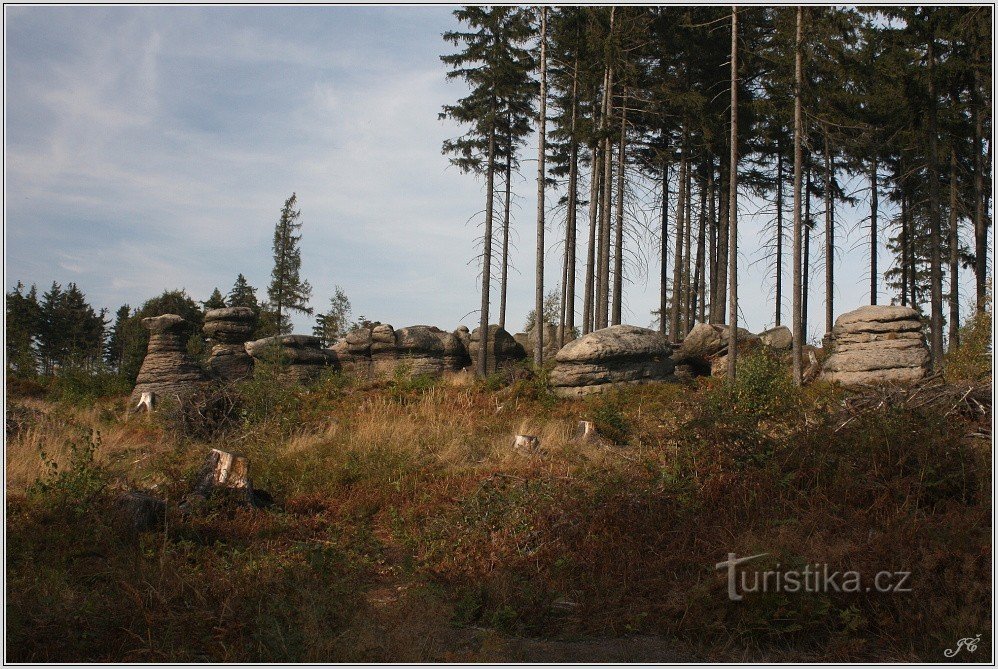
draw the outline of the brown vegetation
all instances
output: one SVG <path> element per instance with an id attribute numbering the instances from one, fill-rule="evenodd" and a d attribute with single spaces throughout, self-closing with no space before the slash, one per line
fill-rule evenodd
<path id="1" fill-rule="evenodd" d="M 87 406 L 12 396 L 8 397 L 8 661 L 349 661 L 619 659 L 937 660 L 963 636 L 991 637 L 989 440 L 973 436 L 990 417 L 954 410 L 947 401 L 869 403 L 844 422 L 842 392 L 823 384 L 794 390 L 784 364 L 758 353 L 741 358 L 737 384 L 702 378 L 696 384 L 640 386 L 583 401 L 558 400 L 537 380 L 493 377 L 479 383 L 460 375 L 436 382 L 420 378 L 359 385 L 334 374 L 305 389 L 283 383 L 265 373 L 224 393 L 239 418 L 210 431 L 182 410 L 126 417 L 124 397 Z M 911 570 L 912 593 L 754 594 L 737 603 L 727 600 L 725 575 L 713 566 L 729 554 L 769 553 L 759 568 L 819 562 L 871 578 L 879 570 Z M 214 503 L 185 517 L 176 510 L 210 446 L 248 454 L 255 486 L 273 495 L 277 504 L 265 510 Z M 170 502 L 165 528 L 135 538 L 123 532 L 113 512 L 117 491 L 127 486 L 150 490 Z M 575 443 L 573 433 L 579 420 L 593 420 L 602 438 Z M 528 454 L 511 447 L 516 433 L 540 436 L 540 451 Z M 985 662 L 993 650 L 982 646 L 971 659 Z"/>

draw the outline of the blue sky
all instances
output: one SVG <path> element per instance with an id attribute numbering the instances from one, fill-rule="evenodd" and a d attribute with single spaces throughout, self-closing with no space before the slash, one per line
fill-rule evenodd
<path id="1" fill-rule="evenodd" d="M 302 273 L 314 286 L 313 306 L 324 311 L 337 283 L 345 289 L 358 315 L 400 326 L 422 323 L 448 328 L 476 322 L 479 293 L 476 256 L 484 185 L 450 166 L 440 151 L 442 141 L 462 130 L 437 116 L 441 107 L 466 93 L 461 82 L 448 82 L 438 56 L 451 50 L 440 34 L 456 26 L 448 7 L 411 7 L 162 7 L 7 7 L 6 17 L 5 284 L 76 281 L 96 306 L 136 305 L 168 288 L 184 288 L 197 299 L 205 299 L 216 285 L 226 293 L 240 271 L 264 294 L 271 266 L 271 237 L 282 203 L 295 190 L 303 221 Z M 533 303 L 535 143 L 526 147 L 515 212 L 508 323 L 515 332 Z M 773 324 L 772 287 L 759 252 L 765 215 L 754 214 L 762 205 L 742 198 L 740 267 L 743 318 L 754 331 Z M 865 229 L 853 229 L 866 210 L 843 212 L 835 314 L 868 302 L 869 246 Z M 624 321 L 648 326 L 659 286 L 636 262 L 629 268 Z M 812 338 L 822 329 L 822 258 L 815 259 L 811 312 Z M 559 281 L 561 246 L 549 245 L 547 285 Z M 657 251 L 652 241 L 638 233 L 632 248 L 655 265 Z M 562 237 L 561 213 L 552 212 L 548 236 L 553 242 Z M 299 332 L 310 328 L 308 317 L 295 319 Z M 892 259 L 880 248 L 882 272 Z M 885 220 L 894 212 L 883 203 L 880 216 Z M 970 273 L 961 281 L 969 297 Z"/>

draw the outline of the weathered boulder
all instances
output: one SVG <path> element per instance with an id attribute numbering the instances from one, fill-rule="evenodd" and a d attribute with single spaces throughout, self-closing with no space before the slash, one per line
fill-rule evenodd
<path id="1" fill-rule="evenodd" d="M 177 314 L 168 314 L 160 316 L 144 318 L 141 323 L 151 333 L 146 355 L 140 368 L 131 397 L 131 402 L 134 406 L 145 393 L 152 393 L 156 400 L 167 398 L 180 399 L 196 389 L 197 385 L 206 380 L 206 373 L 188 353 L 186 347 L 187 321 Z"/>
<path id="2" fill-rule="evenodd" d="M 791 330 L 785 326 L 779 326 L 763 331 L 758 335 L 763 345 L 775 351 L 787 351 L 792 349 L 793 343 L 793 338 Z"/>
<path id="3" fill-rule="evenodd" d="M 717 364 L 718 360 L 727 355 L 729 326 L 721 324 L 697 323 L 686 336 L 673 356 L 673 360 L 679 365 L 687 366 L 692 375 L 704 375 L 715 374 L 722 368 Z M 761 338 L 742 328 L 737 329 L 737 346 L 738 352 L 748 351 L 760 345 Z"/>
<path id="4" fill-rule="evenodd" d="M 490 374 L 513 365 L 525 359 L 527 355 L 523 347 L 517 343 L 511 334 L 496 324 L 491 324 L 488 329 L 486 352 L 486 373 Z M 479 351 L 481 347 L 481 328 L 479 327 L 472 332 L 469 339 L 468 350 L 473 366 L 477 369 Z"/>
<path id="5" fill-rule="evenodd" d="M 543 326 L 543 352 L 542 354 L 544 362 L 553 359 L 561 348 L 558 342 L 558 327 L 546 322 Z M 524 350 L 527 358 L 532 360 L 536 343 L 535 331 L 537 326 L 530 328 L 527 332 L 514 334 L 514 339 Z M 565 345 L 575 339 L 574 334 L 570 331 L 565 331 Z"/>
<path id="6" fill-rule="evenodd" d="M 923 334 L 918 312 L 909 307 L 868 305 L 839 316 L 833 328 L 832 352 L 822 365 L 821 379 L 849 386 L 865 385 L 887 382 L 914 382 L 926 377 L 930 369 L 930 354 Z"/>
<path id="7" fill-rule="evenodd" d="M 322 341 L 317 337 L 305 335 L 279 335 L 244 343 L 245 351 L 254 359 L 255 363 L 263 362 L 278 366 L 282 373 L 292 380 L 305 382 L 315 380 L 324 368 L 336 368 L 339 361 L 335 352 L 322 347 Z"/>
<path id="8" fill-rule="evenodd" d="M 244 345 L 251 337 L 256 325 L 256 313 L 249 307 L 230 307 L 210 310 L 205 315 L 205 323 L 203 330 L 205 337 L 214 343 L 208 362 L 208 366 L 214 376 L 223 380 L 236 380 L 252 376 L 253 368 L 253 358 L 246 351 Z"/>
<path id="9" fill-rule="evenodd" d="M 664 381 L 672 377 L 675 365 L 671 357 L 672 348 L 665 336 L 658 331 L 627 325 L 617 325 L 587 334 L 565 345 L 555 357 L 557 363 L 549 377 L 554 392 L 560 396 L 573 397 L 602 391 L 618 385 Z"/>
<path id="10" fill-rule="evenodd" d="M 387 377 L 403 371 L 409 376 L 426 375 L 438 376 L 445 371 L 455 371 L 465 368 L 471 361 L 461 337 L 467 330 L 450 333 L 433 326 L 416 325 L 396 330 L 389 325 L 374 323 L 352 331 L 332 348 L 344 372 L 364 378 Z"/>

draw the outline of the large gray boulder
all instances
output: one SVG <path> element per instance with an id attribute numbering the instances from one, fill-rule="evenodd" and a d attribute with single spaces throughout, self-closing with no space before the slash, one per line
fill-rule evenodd
<path id="1" fill-rule="evenodd" d="M 295 381 L 311 381 L 318 377 L 324 368 L 338 368 L 338 360 L 335 352 L 322 347 L 322 340 L 317 337 L 305 335 L 279 335 L 244 343 L 245 351 L 253 357 L 255 364 L 264 363 L 276 365 L 285 376 Z"/>
<path id="2" fill-rule="evenodd" d="M 716 374 L 723 370 L 723 365 L 719 365 L 718 361 L 726 357 L 728 346 L 729 326 L 721 324 L 697 323 L 686 336 L 673 356 L 676 364 L 687 366 L 693 375 L 705 375 Z M 738 328 L 736 340 L 739 354 L 757 347 L 762 343 L 760 337 L 743 328 Z"/>
<path id="3" fill-rule="evenodd" d="M 791 330 L 785 326 L 778 326 L 771 329 L 765 330 L 758 335 L 763 345 L 775 351 L 788 351 L 792 349 L 793 343 L 793 338 Z"/>
<path id="4" fill-rule="evenodd" d="M 656 331 L 629 325 L 617 325 L 592 332 L 565 345 L 556 355 L 556 364 L 549 378 L 554 393 L 566 397 L 576 397 L 603 391 L 619 385 L 665 381 L 672 377 L 675 365 L 671 357 L 672 347 L 664 335 Z"/>
<path id="5" fill-rule="evenodd" d="M 142 319 L 142 325 L 151 333 L 146 355 L 140 368 L 131 397 L 132 404 L 137 403 L 144 393 L 153 393 L 157 399 L 168 398 L 180 399 L 194 391 L 200 383 L 206 380 L 206 373 L 188 353 L 186 347 L 187 321 L 176 313 Z"/>
<path id="6" fill-rule="evenodd" d="M 543 329 L 542 354 L 544 362 L 554 359 L 561 347 L 558 340 L 558 327 L 550 323 L 543 323 Z M 534 351 L 536 344 L 536 325 L 526 332 L 513 335 L 515 341 L 523 348 L 528 359 L 533 359 Z M 576 336 L 570 331 L 565 331 L 565 344 L 574 340 Z"/>
<path id="7" fill-rule="evenodd" d="M 889 382 L 912 383 L 927 377 L 930 370 L 930 355 L 925 340 L 918 312 L 909 307 L 868 305 L 839 316 L 836 320 L 832 333 L 832 354 L 824 361 L 820 379 L 848 386 L 857 386 Z"/>
<path id="8" fill-rule="evenodd" d="M 213 343 L 208 363 L 209 370 L 217 378 L 228 381 L 252 377 L 253 367 L 253 358 L 246 352 L 244 344 L 250 339 L 255 329 L 257 317 L 253 309 L 246 307 L 229 307 L 206 311 L 203 332 L 206 338 Z"/>
<path id="9" fill-rule="evenodd" d="M 523 347 L 517 342 L 510 333 L 496 324 L 491 324 L 488 329 L 488 333 L 486 353 L 486 373 L 492 373 L 513 366 L 526 358 L 527 354 Z M 479 351 L 481 347 L 481 328 L 478 327 L 471 333 L 468 342 L 468 349 L 472 364 L 477 370 Z"/>

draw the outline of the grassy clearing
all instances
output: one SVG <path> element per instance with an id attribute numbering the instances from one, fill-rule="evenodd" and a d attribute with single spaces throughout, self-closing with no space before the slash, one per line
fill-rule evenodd
<path id="1" fill-rule="evenodd" d="M 234 420 L 207 440 L 189 435 L 206 433 L 175 412 L 127 418 L 123 398 L 87 405 L 11 396 L 8 417 L 8 659 L 22 661 L 369 661 L 546 659 L 516 654 L 511 639 L 531 637 L 601 648 L 593 639 L 654 637 L 701 659 L 936 660 L 962 636 L 990 637 L 990 445 L 965 436 L 978 430 L 972 419 L 941 406 L 884 406 L 844 423 L 840 391 L 818 385 L 798 393 L 788 383 L 783 366 L 761 355 L 744 358 L 737 386 L 706 379 L 694 385 L 641 386 L 582 401 L 556 400 L 537 381 L 516 377 L 475 382 L 463 376 L 357 384 L 333 375 L 306 389 L 287 386 L 265 372 L 232 394 Z M 122 532 L 113 509 L 114 490 L 127 485 L 148 488 L 172 501 L 180 500 L 210 445 L 249 455 L 255 482 L 278 500 L 267 511 L 211 506 L 205 514 L 185 518 L 171 511 L 165 530 L 133 538 Z M 725 574 L 713 567 L 728 554 L 770 554 L 758 567 L 820 562 L 870 578 L 879 570 L 911 570 L 912 593 L 748 594 L 741 603 L 727 600 Z M 605 439 L 577 444 L 571 436 L 579 419 L 594 420 Z M 511 450 L 515 433 L 539 434 L 544 451 L 531 455 Z M 990 658 L 991 648 L 980 648 L 973 660 Z"/>

